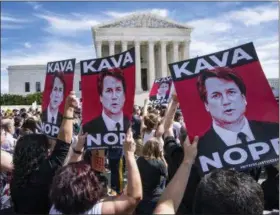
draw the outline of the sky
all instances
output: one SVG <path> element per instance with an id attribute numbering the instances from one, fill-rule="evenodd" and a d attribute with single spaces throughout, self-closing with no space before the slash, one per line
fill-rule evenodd
<path id="1" fill-rule="evenodd" d="M 45 64 L 52 61 L 74 58 L 78 61 L 96 57 L 91 30 L 92 26 L 108 22 L 135 12 L 151 12 L 183 24 L 191 25 L 194 29 L 191 35 L 190 58 L 219 51 L 249 42 L 253 42 L 255 46 L 263 69 L 267 78 L 275 78 L 279 77 L 278 11 L 278 2 L 273 2 L 1 2 L 1 93 L 8 93 L 8 76 L 7 67 L 13 65 L 22 65 Z"/>

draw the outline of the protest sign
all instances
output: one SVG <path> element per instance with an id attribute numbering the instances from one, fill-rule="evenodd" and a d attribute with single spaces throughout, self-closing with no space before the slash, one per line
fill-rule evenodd
<path id="1" fill-rule="evenodd" d="M 63 116 L 65 99 L 73 88 L 73 83 L 75 67 L 75 63 L 76 59 L 69 59 L 65 60 L 52 62 L 47 63 L 47 68 L 46 72 L 45 85 L 43 94 L 42 111 L 42 132 L 51 137 L 56 138 L 61 124 Z"/>
<path id="2" fill-rule="evenodd" d="M 149 98 L 149 99 L 153 105 L 161 104 L 165 104 L 169 102 L 170 98 L 172 82 L 172 80 L 171 76 L 168 77 L 155 79 L 153 86 L 150 91 Z"/>
<path id="3" fill-rule="evenodd" d="M 149 99 L 153 105 L 161 104 L 165 104 L 169 102 L 171 94 L 172 80 L 171 76 L 168 77 L 155 79 L 153 86 L 150 91 Z"/>
<path id="4" fill-rule="evenodd" d="M 172 77 L 176 90 L 190 139 L 193 139 L 196 134 L 200 137 L 198 148 L 197 162 L 202 172 L 206 173 L 216 168 L 230 168 L 241 170 L 271 164 L 277 162 L 279 158 L 278 146 L 279 144 L 279 121 L 278 106 L 268 82 L 263 72 L 254 47 L 252 42 L 243 45 L 208 55 L 203 56 L 175 63 L 169 65 Z"/>
<path id="5" fill-rule="evenodd" d="M 91 165 L 94 170 L 100 172 L 105 172 L 105 163 L 106 159 L 105 152 L 104 150 L 92 150 L 91 153 L 92 153 L 91 160 Z"/>
<path id="6" fill-rule="evenodd" d="M 132 114 L 134 102 L 135 88 L 135 51 L 134 48 L 116 55 L 103 58 L 86 60 L 80 62 L 83 105 L 82 104 L 83 131 L 88 133 L 86 147 L 91 149 L 122 148 L 122 147 L 126 132 L 130 125 L 130 121 Z"/>

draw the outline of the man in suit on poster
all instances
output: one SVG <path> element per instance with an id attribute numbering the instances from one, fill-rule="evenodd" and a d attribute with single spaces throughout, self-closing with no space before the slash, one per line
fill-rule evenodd
<path id="1" fill-rule="evenodd" d="M 245 115 L 247 102 L 246 99 L 246 87 L 242 79 L 232 69 L 224 67 L 218 67 L 210 71 L 208 70 L 200 73 L 197 83 L 197 88 L 201 99 L 204 103 L 207 112 L 209 112 L 212 118 L 212 127 L 199 139 L 199 154 L 211 157 L 213 152 L 219 152 L 223 153 L 228 147 L 239 144 L 246 144 L 247 142 L 256 140 L 260 142 L 279 137 L 279 123 L 264 122 L 248 120 Z M 255 168 L 249 173 L 257 180 L 258 180 L 261 168 Z"/>
<path id="2" fill-rule="evenodd" d="M 60 126 L 61 125 L 63 116 L 62 115 L 59 111 L 59 108 L 61 104 L 63 101 L 65 93 L 65 82 L 64 77 L 62 72 L 58 72 L 56 73 L 55 73 L 52 84 L 52 90 L 50 94 L 50 101 L 48 107 L 42 113 L 42 121 Z"/>
<path id="3" fill-rule="evenodd" d="M 107 70 L 100 72 L 97 83 L 97 87 L 100 98 L 100 101 L 102 105 L 102 114 L 98 117 L 86 123 L 83 128 L 83 132 L 94 133 L 105 133 L 109 131 L 121 131 L 126 132 L 129 127 L 130 123 L 129 119 L 123 114 L 123 109 L 125 101 L 126 86 L 124 78 L 123 73 L 120 69 L 116 69 L 111 70 Z"/>
<path id="4" fill-rule="evenodd" d="M 123 71 L 117 68 L 112 69 L 114 70 L 107 70 L 100 72 L 97 83 L 97 87 L 101 102 L 103 110 L 100 116 L 86 123 L 83 127 L 83 131 L 91 134 L 102 133 L 106 133 L 110 131 L 115 131 L 126 132 L 130 125 L 130 121 L 125 115 L 124 117 L 123 109 L 125 101 L 126 86 Z M 111 170 L 111 187 L 118 193 L 122 193 L 122 174 L 120 174 L 123 170 L 122 158 L 123 154 L 123 149 L 108 149 L 109 166 Z"/>
<path id="5" fill-rule="evenodd" d="M 157 94 L 153 96 L 150 97 L 151 102 L 152 101 L 156 100 L 161 101 L 166 101 L 166 104 L 169 98 L 169 94 L 171 85 L 170 82 L 161 82 L 159 85 L 157 92 Z"/>

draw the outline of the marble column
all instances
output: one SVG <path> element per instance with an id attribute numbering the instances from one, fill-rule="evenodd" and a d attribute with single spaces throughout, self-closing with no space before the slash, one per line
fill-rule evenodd
<path id="1" fill-rule="evenodd" d="M 179 46 L 178 48 L 178 42 L 177 41 L 173 41 L 173 62 L 178 62 L 179 60 L 179 55 L 178 50 Z"/>
<path id="2" fill-rule="evenodd" d="M 128 44 L 127 41 L 121 41 L 122 47 L 122 52 L 126 51 L 127 49 Z"/>
<path id="3" fill-rule="evenodd" d="M 161 41 L 161 77 L 166 77 L 167 75 L 167 57 L 166 48 L 167 42 L 165 41 Z"/>
<path id="4" fill-rule="evenodd" d="M 109 41 L 109 56 L 116 54 L 115 53 L 115 41 Z"/>
<path id="5" fill-rule="evenodd" d="M 102 41 L 97 41 L 96 44 L 97 45 L 96 50 L 96 56 L 99 58 L 103 57 L 102 56 Z"/>
<path id="6" fill-rule="evenodd" d="M 134 41 L 135 45 L 135 51 L 136 67 L 136 73 L 135 78 L 136 78 L 135 82 L 136 86 L 136 91 L 137 93 L 142 92 L 141 79 L 141 59 L 140 46 L 140 42 L 138 41 Z"/>
<path id="7" fill-rule="evenodd" d="M 189 59 L 189 47 L 190 41 L 186 41 L 188 42 L 184 42 L 183 49 L 184 56 L 183 54 L 184 57 L 184 60 Z"/>
<path id="8" fill-rule="evenodd" d="M 154 47 L 154 41 L 148 41 L 148 48 L 149 52 L 148 57 L 149 66 L 148 77 L 148 89 L 151 89 L 153 85 L 155 77 L 155 64 Z"/>

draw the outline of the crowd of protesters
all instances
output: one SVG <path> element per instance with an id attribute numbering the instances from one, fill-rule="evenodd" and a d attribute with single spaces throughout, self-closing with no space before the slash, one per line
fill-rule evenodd
<path id="1" fill-rule="evenodd" d="M 41 132 L 41 113 L 37 110 L 25 110 L 1 111 L 1 145 L 0 202 L 1 214 L 248 214 L 257 215 L 278 213 L 279 207 L 279 173 L 278 166 L 270 165 L 264 168 L 262 173 L 264 181 L 260 184 L 249 173 L 218 169 L 204 176 L 200 175 L 194 162 L 197 154 L 198 136 L 190 142 L 176 95 L 173 95 L 169 104 L 153 106 L 145 99 L 143 107 L 134 105 L 131 127 L 127 132 L 121 156 L 106 163 L 106 167 L 111 176 L 109 181 L 104 173 L 94 170 L 91 165 L 94 154 L 84 148 L 86 136 L 81 129 L 81 114 L 77 107 L 75 92 L 71 92 L 66 99 L 63 120 L 58 134 L 57 139 L 50 139 Z M 124 175 L 127 183 L 124 187 Z M 118 171 L 123 167 L 126 171 Z"/>

